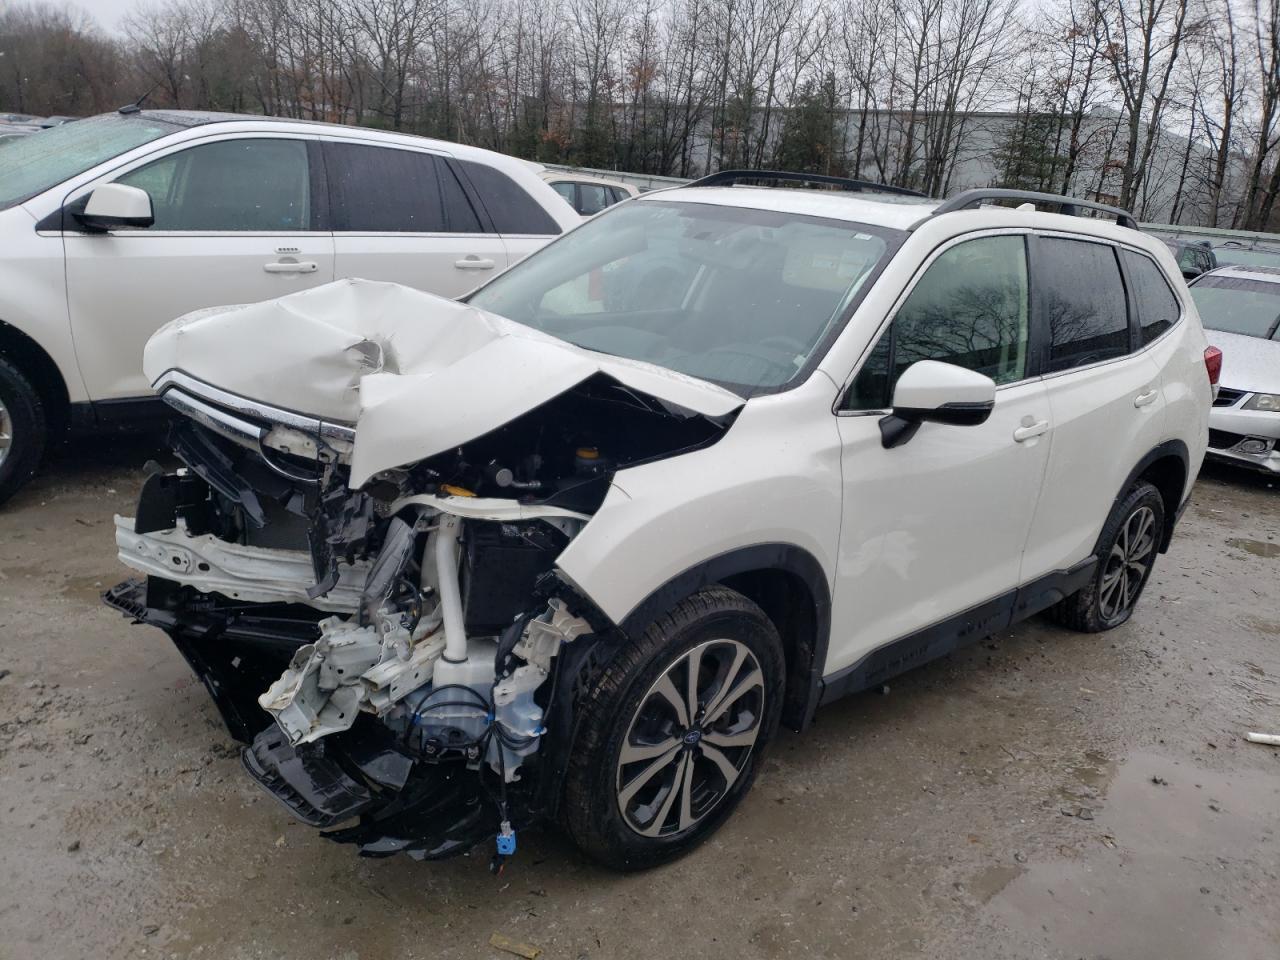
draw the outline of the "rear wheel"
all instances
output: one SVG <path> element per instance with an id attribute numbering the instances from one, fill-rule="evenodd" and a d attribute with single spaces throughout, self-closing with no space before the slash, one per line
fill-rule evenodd
<path id="1" fill-rule="evenodd" d="M 714 587 L 696 593 L 651 625 L 639 642 L 615 657 L 586 698 L 566 784 L 563 819 L 573 840 L 590 856 L 616 869 L 633 870 L 654 866 L 682 855 L 711 834 L 730 814 L 752 783 L 761 752 L 776 731 L 783 689 L 784 669 L 781 641 L 772 623 L 755 604 L 728 588 Z"/>
<path id="2" fill-rule="evenodd" d="M 1099 632 L 1117 627 L 1129 619 L 1152 571 L 1164 529 L 1165 511 L 1163 499 L 1155 486 L 1140 480 L 1113 510 L 1100 538 L 1097 568 L 1089 584 L 1049 610 L 1052 619 L 1070 628 L 1086 632 Z"/>
<path id="3" fill-rule="evenodd" d="M 0 355 L 0 504 L 2 504 L 32 477 L 44 453 L 47 435 L 47 420 L 39 395 L 24 375 L 5 358 Z"/>

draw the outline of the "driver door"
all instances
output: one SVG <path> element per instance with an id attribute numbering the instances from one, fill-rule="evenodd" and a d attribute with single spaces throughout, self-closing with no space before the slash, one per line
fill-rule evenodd
<path id="1" fill-rule="evenodd" d="M 964 239 L 942 249 L 919 275 L 848 388 L 839 411 L 844 501 L 826 674 L 837 673 L 877 651 L 858 668 L 869 682 L 945 652 L 973 633 L 983 635 L 1008 623 L 1026 544 L 1047 464 L 1051 422 L 1046 390 L 1033 369 L 1025 239 L 1020 233 Z M 991 376 L 997 385 L 994 410 L 985 423 L 974 427 L 925 422 L 906 444 L 885 449 L 878 421 L 889 412 L 895 381 L 910 364 L 926 358 L 951 363 Z"/>
<path id="2" fill-rule="evenodd" d="M 144 343 L 162 324 L 201 307 L 258 302 L 322 284 L 334 278 L 333 236 L 317 221 L 308 138 L 273 134 L 200 141 L 103 179 L 141 188 L 151 196 L 155 221 L 151 228 L 89 233 L 66 229 L 63 237 L 70 318 L 78 362 L 90 397 L 96 401 L 149 394 L 149 385 L 141 369 Z M 69 207 L 87 195 L 87 191 L 70 200 Z"/>

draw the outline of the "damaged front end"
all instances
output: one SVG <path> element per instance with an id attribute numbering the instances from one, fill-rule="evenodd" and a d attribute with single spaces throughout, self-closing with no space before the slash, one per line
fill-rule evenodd
<path id="1" fill-rule="evenodd" d="M 171 447 L 183 465 L 169 474 L 150 464 L 135 518 L 115 518 L 119 559 L 145 576 L 110 589 L 105 601 L 133 619 L 165 630 L 208 690 L 232 735 L 244 743 L 243 762 L 250 775 L 300 819 L 373 857 L 405 852 L 424 860 L 460 853 L 496 835 L 499 858 L 514 851 L 514 829 L 554 813 L 573 735 L 575 696 L 616 646 L 619 630 L 556 572 L 556 557 L 591 520 L 620 468 L 712 444 L 732 419 L 679 408 L 596 371 L 561 393 L 447 450 L 379 471 L 353 489 L 351 463 L 359 435 L 355 424 L 304 416 L 226 392 L 170 369 L 156 383 L 167 401 L 186 415 L 171 428 Z"/>

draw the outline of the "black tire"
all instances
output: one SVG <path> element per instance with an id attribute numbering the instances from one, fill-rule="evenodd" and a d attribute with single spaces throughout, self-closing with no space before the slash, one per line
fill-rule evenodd
<path id="1" fill-rule="evenodd" d="M 46 447 L 48 427 L 46 413 L 39 395 L 23 374 L 4 357 L 0 356 L 0 460 L 0 505 L 6 501 L 32 478 L 40 462 Z"/>
<path id="2" fill-rule="evenodd" d="M 1081 632 L 1100 632 L 1118 627 L 1129 619 L 1149 579 L 1165 528 L 1165 505 L 1159 491 L 1148 482 L 1138 481 L 1113 509 L 1099 540 L 1098 551 L 1099 563 L 1090 583 L 1048 610 L 1049 618 L 1060 624 Z M 1134 553 L 1142 544 L 1130 545 L 1130 536 L 1149 518 L 1149 551 L 1142 553 L 1140 576 L 1136 567 Z M 1128 576 L 1128 581 L 1111 579 L 1117 568 L 1127 565 L 1129 569 L 1122 572 L 1121 577 Z M 1121 591 L 1125 598 L 1123 604 L 1117 601 L 1116 591 Z M 1122 561 L 1120 554 L 1129 551 Z"/>
<path id="3" fill-rule="evenodd" d="M 615 656 L 583 699 L 577 737 L 569 762 L 561 818 L 572 840 L 590 857 L 611 868 L 628 871 L 650 868 L 682 856 L 714 832 L 734 810 L 751 785 L 764 748 L 777 730 L 784 688 L 785 664 L 779 632 L 758 606 L 734 590 L 713 585 L 684 600 L 651 624 L 640 640 Z M 678 782 L 689 785 L 690 806 L 653 799 L 649 807 L 659 832 L 668 823 L 673 829 L 662 835 L 643 837 L 634 824 L 635 813 L 622 796 L 640 776 L 632 774 L 636 767 L 648 770 L 649 758 L 625 765 L 626 787 L 621 750 L 652 749 L 632 742 L 634 724 L 653 723 L 650 713 L 671 707 L 671 720 L 657 737 L 674 747 L 669 791 L 675 791 Z M 700 710 L 692 724 L 681 728 L 673 705 L 652 688 L 675 677 L 687 678 L 695 655 L 707 684 L 694 683 Z M 745 748 L 724 746 L 728 738 L 740 738 L 755 729 L 755 741 Z M 724 699 L 721 720 L 711 717 L 726 687 L 747 692 Z M 694 801 L 705 807 L 688 828 L 681 825 L 685 808 L 692 814 Z M 737 778 L 731 781 L 710 753 L 737 766 Z M 668 768 L 649 779 L 660 797 Z M 741 647 L 750 652 L 739 661 L 736 674 L 730 668 Z M 762 677 L 759 685 L 749 682 L 756 664 Z M 682 778 L 686 762 L 691 768 L 688 781 Z"/>

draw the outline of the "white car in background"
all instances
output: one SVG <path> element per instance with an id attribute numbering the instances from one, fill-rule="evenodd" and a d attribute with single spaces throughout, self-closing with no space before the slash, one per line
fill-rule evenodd
<path id="1" fill-rule="evenodd" d="M 446 297 L 457 297 L 582 221 L 524 162 L 482 149 L 410 136 L 343 126 L 237 115 L 125 109 L 0 142 L 0 503 L 32 475 L 49 438 L 63 428 L 98 429 L 140 421 L 161 410 L 142 371 L 142 345 L 163 324 L 196 308 L 270 299 L 347 277 L 392 281 Z"/>
<path id="2" fill-rule="evenodd" d="M 1190 286 L 1210 342 L 1223 351 L 1221 382 L 1210 416 L 1209 456 L 1272 473 L 1280 473 L 1280 267 L 1236 265 L 1220 268 L 1196 278 Z"/>
<path id="3" fill-rule="evenodd" d="M 546 169 L 539 175 L 584 218 L 592 217 L 615 204 L 639 195 L 639 188 L 621 181 Z"/>

